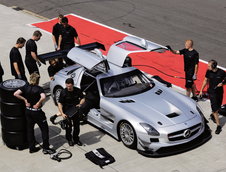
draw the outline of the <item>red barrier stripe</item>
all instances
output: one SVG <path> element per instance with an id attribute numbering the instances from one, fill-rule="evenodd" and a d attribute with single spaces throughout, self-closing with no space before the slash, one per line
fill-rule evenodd
<path id="1" fill-rule="evenodd" d="M 105 45 L 106 49 L 105 55 L 112 44 L 118 41 L 123 39 L 127 34 L 123 32 L 117 30 L 95 22 L 78 16 L 72 15 L 67 15 L 69 20 L 69 24 L 76 28 L 80 38 L 82 44 L 90 43 L 96 41 L 101 43 Z M 179 55 L 172 54 L 171 52 L 159 53 L 153 52 L 148 53 L 144 53 L 132 54 L 131 57 L 134 65 L 149 65 L 154 67 L 170 75 L 184 77 L 183 64 L 183 57 Z M 152 75 L 158 75 L 164 79 L 179 87 L 184 88 L 185 83 L 184 79 L 174 78 L 167 76 L 156 70 L 151 68 L 145 67 L 136 67 Z M 206 63 L 200 62 L 199 65 L 198 80 L 195 82 L 198 90 L 199 90 L 202 84 L 205 74 L 207 67 Z M 48 32 L 52 32 L 52 27 L 57 21 L 57 19 L 51 19 L 53 20 L 31 24 L 37 27 Z M 226 102 L 226 94 L 224 97 L 224 105 Z"/>

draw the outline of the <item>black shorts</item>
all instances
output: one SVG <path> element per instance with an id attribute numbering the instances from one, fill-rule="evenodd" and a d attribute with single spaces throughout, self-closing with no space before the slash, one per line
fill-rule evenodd
<path id="1" fill-rule="evenodd" d="M 219 93 L 210 93 L 209 96 L 210 99 L 212 112 L 214 112 L 218 111 L 221 107 L 223 99 L 223 92 Z"/>
<path id="2" fill-rule="evenodd" d="M 185 73 L 185 81 L 186 79 L 185 87 L 188 88 L 192 88 L 192 87 L 194 83 L 193 77 L 194 73 Z"/>

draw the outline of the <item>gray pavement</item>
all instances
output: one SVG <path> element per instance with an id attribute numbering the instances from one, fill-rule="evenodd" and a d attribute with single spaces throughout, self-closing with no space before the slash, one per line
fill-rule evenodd
<path id="1" fill-rule="evenodd" d="M 220 135 L 215 135 L 213 132 L 213 138 L 205 144 L 188 152 L 172 156 L 160 158 L 148 158 L 138 154 L 135 150 L 131 150 L 125 147 L 122 143 L 117 141 L 107 134 L 87 124 L 81 126 L 81 141 L 86 145 L 81 147 L 75 146 L 73 147 L 69 147 L 64 137 L 64 130 L 61 130 L 58 126 L 54 126 L 48 121 L 50 125 L 50 142 L 54 148 L 58 149 L 63 148 L 70 150 L 73 154 L 72 158 L 59 163 L 50 159 L 49 155 L 43 155 L 41 151 L 30 155 L 27 149 L 20 151 L 7 148 L 0 139 L 0 170 L 4 172 L 19 172 L 60 171 L 84 171 L 84 172 L 88 171 L 131 172 L 135 171 L 174 172 L 213 172 L 226 171 L 225 154 L 226 154 L 225 133 L 225 127 Z M 1 18 L 0 22 L 1 28 L 0 32 L 1 38 L 0 51 L 1 53 L 0 60 L 5 71 L 4 80 L 12 78 L 10 74 L 9 61 L 9 52 L 18 37 L 22 36 L 29 39 L 36 28 L 30 28 L 27 24 L 43 20 L 22 11 L 16 11 L 10 8 L 0 5 L 0 14 Z M 116 160 L 116 162 L 101 169 L 86 159 L 84 154 L 89 151 L 101 147 L 105 148 L 109 153 L 113 155 Z M 53 50 L 51 39 L 51 35 L 47 33 L 43 33 L 43 36 L 38 43 L 38 52 L 43 53 L 48 52 Z M 46 113 L 47 118 L 56 113 L 57 109 L 53 104 L 52 98 L 48 98 L 43 108 Z M 42 65 L 40 69 L 41 77 L 40 81 L 42 86 L 48 85 L 47 66 Z M 199 103 L 203 109 L 206 117 L 210 115 L 209 101 Z M 41 142 L 40 129 L 35 130 L 37 140 Z M 210 121 L 210 125 L 211 129 L 215 130 L 215 124 Z M 221 121 L 222 125 L 224 125 L 226 121 L 222 116 Z M 21 52 L 24 58 L 24 48 Z M 176 90 L 184 93 L 184 90 Z"/>

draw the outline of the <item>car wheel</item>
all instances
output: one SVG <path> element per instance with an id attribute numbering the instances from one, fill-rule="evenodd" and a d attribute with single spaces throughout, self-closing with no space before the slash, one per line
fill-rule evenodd
<path id="1" fill-rule="evenodd" d="M 57 106 L 59 100 L 60 94 L 63 89 L 62 87 L 57 87 L 54 89 L 54 93 L 53 100 L 54 98 L 54 102 Z"/>
<path id="2" fill-rule="evenodd" d="M 130 123 L 129 123 L 125 121 L 123 122 L 121 122 L 119 126 L 119 132 L 120 138 L 125 146 L 130 148 L 135 149 L 137 144 L 137 140 L 135 131 Z"/>

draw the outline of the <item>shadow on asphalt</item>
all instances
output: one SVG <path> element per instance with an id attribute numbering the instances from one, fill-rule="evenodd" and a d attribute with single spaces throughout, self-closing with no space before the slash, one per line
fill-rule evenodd
<path id="1" fill-rule="evenodd" d="M 83 144 L 90 145 L 100 142 L 102 137 L 105 135 L 103 132 L 99 131 L 91 131 L 86 133 L 85 133 L 81 135 L 80 136 L 80 140 L 81 140 Z"/>

